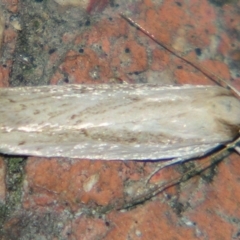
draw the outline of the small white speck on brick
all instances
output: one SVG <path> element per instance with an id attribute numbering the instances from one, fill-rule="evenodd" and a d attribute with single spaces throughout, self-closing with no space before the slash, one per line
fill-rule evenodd
<path id="1" fill-rule="evenodd" d="M 136 230 L 135 233 L 137 237 L 141 237 L 142 236 L 142 232 L 140 230 Z"/>
<path id="2" fill-rule="evenodd" d="M 95 184 L 98 182 L 99 178 L 99 174 L 94 174 L 92 175 L 85 180 L 83 184 L 83 188 L 85 192 L 87 192 L 91 191 Z"/>

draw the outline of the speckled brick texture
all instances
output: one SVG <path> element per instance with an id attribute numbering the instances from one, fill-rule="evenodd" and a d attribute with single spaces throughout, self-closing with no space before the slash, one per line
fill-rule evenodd
<path id="1" fill-rule="evenodd" d="M 136 21 L 162 42 L 171 46 L 188 58 L 198 61 L 203 66 L 225 79 L 240 90 L 240 74 L 239 70 L 240 52 L 239 30 L 240 14 L 240 1 L 175 0 L 134 0 L 125 2 L 108 0 L 97 1 L 93 0 L 77 1 L 79 5 L 60 5 L 54 1 L 5 1 L 1 5 L 5 21 L 1 53 L 0 70 L 0 87 L 52 84 L 91 83 L 109 83 L 123 81 L 132 83 L 149 82 L 168 84 L 215 84 L 200 72 L 165 51 L 149 38 L 118 15 L 122 12 Z M 209 164 L 210 160 L 206 158 L 192 161 L 163 169 L 146 182 L 147 177 L 157 168 L 157 162 L 141 161 L 93 161 L 88 159 L 40 158 L 25 156 L 14 157 L 0 156 L 0 239 L 57 239 L 86 240 L 159 239 L 164 240 L 199 239 L 203 240 L 214 239 L 240 239 L 240 180 L 239 155 L 232 153 L 218 164 L 188 180 L 186 175 L 181 183 L 165 189 L 154 196 L 149 195 L 153 186 L 163 186 L 174 179 L 178 179 L 187 172 L 191 172 L 194 167 Z M 17 29 L 16 21 L 20 24 L 22 30 Z"/>
<path id="2" fill-rule="evenodd" d="M 3 159 L 4 158 L 0 158 L 0 202 L 1 204 L 5 204 L 6 194 L 6 186 L 5 182 L 6 174 L 6 168 L 5 163 Z"/>

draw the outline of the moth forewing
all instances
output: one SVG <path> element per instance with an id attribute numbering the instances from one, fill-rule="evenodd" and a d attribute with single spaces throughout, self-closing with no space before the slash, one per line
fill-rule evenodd
<path id="1" fill-rule="evenodd" d="M 133 85 L 112 84 L 108 85 L 78 85 L 50 86 L 0 89 L 0 152 L 8 154 L 43 156 L 50 157 L 54 156 L 61 157 L 98 159 L 109 160 L 143 160 L 150 159 L 154 160 L 179 158 L 187 159 L 204 155 L 220 145 L 229 143 L 238 136 L 240 123 L 240 102 L 226 89 L 216 86 L 169 86 L 163 87 L 158 85 L 142 84 Z"/>

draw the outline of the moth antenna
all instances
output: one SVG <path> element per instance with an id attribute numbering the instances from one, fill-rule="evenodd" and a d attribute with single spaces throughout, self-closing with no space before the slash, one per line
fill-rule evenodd
<path id="1" fill-rule="evenodd" d="M 183 56 L 183 53 L 177 52 L 174 48 L 167 44 L 163 43 L 159 40 L 152 34 L 131 18 L 122 13 L 120 13 L 120 16 L 132 25 L 138 30 L 145 34 L 147 36 L 163 48 L 175 56 L 192 66 L 213 81 L 219 85 L 232 90 L 239 98 L 240 96 L 240 94 L 238 90 L 226 81 L 216 74 L 215 74 L 211 71 L 205 67 L 201 66 L 198 62 L 192 59 L 187 59 L 187 58 Z"/>
<path id="2" fill-rule="evenodd" d="M 199 173 L 205 170 L 214 164 L 216 164 L 229 155 L 229 149 L 235 149 L 240 155 L 240 146 L 239 148 L 240 140 L 240 136 L 236 140 L 231 143 L 227 144 L 224 148 L 220 150 L 216 153 L 210 156 L 211 161 L 213 162 L 209 163 L 209 157 L 203 164 L 203 162 L 198 166 L 193 169 L 188 171 L 181 176 L 174 178 L 167 182 L 167 183 L 155 186 L 149 194 L 140 196 L 136 199 L 135 203 L 141 203 L 146 200 L 154 196 L 170 187 L 180 183 L 180 182 L 185 181 L 193 176 L 197 175 L 192 173 L 192 170 Z M 145 29 L 139 24 L 135 21 L 129 17 L 122 13 L 120 13 L 120 16 L 132 25 L 151 39 L 163 48 L 169 52 L 173 55 L 179 58 L 184 61 L 198 70 L 210 79 L 216 83 L 221 86 L 232 90 L 234 94 L 240 97 L 240 92 L 234 87 L 222 78 L 205 67 L 201 66 L 200 63 L 192 59 L 188 59 L 182 55 L 184 53 L 177 52 L 174 48 L 167 44 L 163 43 L 159 40 L 155 38 L 155 36 Z M 165 166 L 158 169 L 152 174 L 147 178 L 146 183 L 148 183 L 152 176 L 158 171 L 165 167 Z M 128 208 L 127 204 L 124 208 Z"/>

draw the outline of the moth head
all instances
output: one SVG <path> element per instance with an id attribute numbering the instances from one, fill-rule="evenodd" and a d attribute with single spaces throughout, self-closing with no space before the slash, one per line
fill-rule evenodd
<path id="1" fill-rule="evenodd" d="M 225 122 L 227 125 L 237 127 L 239 133 L 240 123 L 240 100 L 233 96 L 229 96 L 225 95 L 227 96 L 218 96 L 212 99 L 211 100 L 211 105 L 210 103 L 211 108 L 210 110 L 221 122 Z"/>

